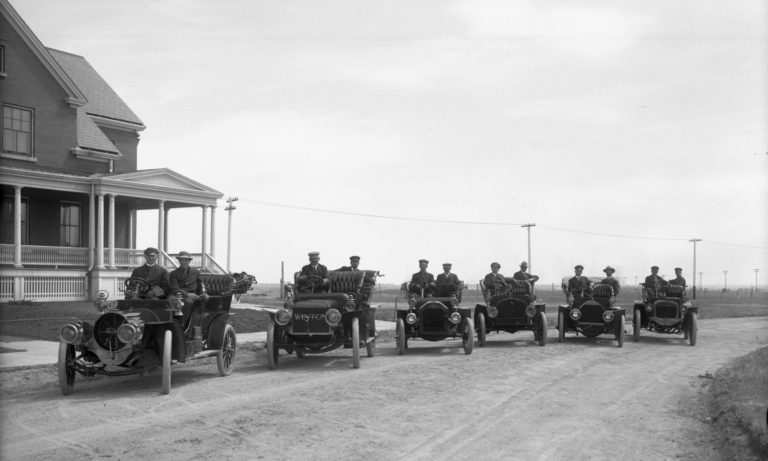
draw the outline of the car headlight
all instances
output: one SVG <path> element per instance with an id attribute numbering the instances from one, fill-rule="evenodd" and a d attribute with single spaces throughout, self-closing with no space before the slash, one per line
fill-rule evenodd
<path id="1" fill-rule="evenodd" d="M 646 307 L 646 311 L 649 313 L 651 313 L 653 310 L 653 306 L 651 305 L 647 305 Z"/>
<path id="2" fill-rule="evenodd" d="M 416 323 L 417 321 L 417 317 L 415 313 L 411 312 L 406 315 L 405 320 L 409 325 L 412 325 Z"/>
<path id="3" fill-rule="evenodd" d="M 579 308 L 575 308 L 570 311 L 570 316 L 573 320 L 577 320 L 580 319 L 581 315 L 581 312 Z"/>
<path id="4" fill-rule="evenodd" d="M 61 328 L 59 333 L 59 337 L 61 341 L 68 344 L 77 345 L 82 343 L 83 335 L 83 327 L 79 324 L 67 324 Z"/>
<path id="5" fill-rule="evenodd" d="M 496 318 L 498 315 L 499 311 L 497 307 L 495 306 L 488 306 L 487 313 L 488 311 L 488 317 L 491 318 Z"/>
<path id="6" fill-rule="evenodd" d="M 449 318 L 451 323 L 456 324 L 458 324 L 461 320 L 461 315 L 457 312 L 455 312 L 451 314 Z"/>
<path id="7" fill-rule="evenodd" d="M 345 303 L 344 308 L 347 312 L 350 312 L 355 310 L 357 308 L 353 299 L 351 299 Z"/>
<path id="8" fill-rule="evenodd" d="M 285 309 L 280 309 L 276 312 L 275 317 L 275 322 L 279 325 L 283 326 L 289 323 L 291 319 L 291 313 L 289 310 Z"/>
<path id="9" fill-rule="evenodd" d="M 142 329 L 140 326 L 129 323 L 124 323 L 118 327 L 117 332 L 117 338 L 122 342 L 126 344 L 132 344 L 136 343 L 141 339 L 142 333 Z"/>
<path id="10" fill-rule="evenodd" d="M 536 313 L 536 308 L 532 305 L 528 305 L 525 310 L 526 315 L 530 318 L 533 318 Z"/>
<path id="11" fill-rule="evenodd" d="M 614 318 L 614 312 L 610 310 L 605 310 L 602 315 L 602 317 L 605 322 L 609 322 L 613 320 Z"/>
<path id="12" fill-rule="evenodd" d="M 334 326 L 338 325 L 342 317 L 340 312 L 336 309 L 332 308 L 327 311 L 324 316 L 326 321 L 330 326 Z"/>

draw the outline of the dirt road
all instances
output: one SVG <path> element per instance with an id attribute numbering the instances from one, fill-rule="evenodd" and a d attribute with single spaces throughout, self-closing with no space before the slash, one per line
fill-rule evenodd
<path id="1" fill-rule="evenodd" d="M 397 356 L 392 340 L 380 342 L 375 358 L 364 358 L 360 369 L 352 369 L 349 349 L 301 359 L 281 354 L 278 370 L 268 371 L 264 351 L 240 350 L 233 375 L 219 378 L 214 362 L 199 362 L 174 368 L 172 394 L 160 395 L 160 371 L 147 376 L 77 381 L 73 395 L 61 396 L 52 367 L 1 374 L 2 459 L 356 459 L 513 459 L 530 460 L 571 459 L 717 459 L 717 443 L 701 398 L 713 372 L 729 360 L 768 344 L 768 318 L 701 320 L 697 347 L 690 347 L 680 338 L 646 333 L 638 344 L 629 340 L 619 349 L 614 340 L 568 337 L 565 344 L 556 343 L 556 329 L 549 332 L 549 342 L 544 348 L 534 344 L 532 332 L 492 334 L 485 346 L 465 356 L 459 341 L 411 342 L 405 356 Z"/>

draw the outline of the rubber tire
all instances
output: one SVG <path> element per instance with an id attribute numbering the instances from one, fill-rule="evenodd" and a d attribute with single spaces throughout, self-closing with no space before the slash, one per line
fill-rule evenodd
<path id="1" fill-rule="evenodd" d="M 559 328 L 558 335 L 558 339 L 560 343 L 564 343 L 565 341 L 565 315 L 563 311 L 559 311 L 558 316 L 558 322 Z"/>
<path id="2" fill-rule="evenodd" d="M 360 368 L 360 340 L 359 321 L 358 317 L 354 317 L 351 324 L 352 334 L 352 340 L 353 368 L 357 369 Z"/>
<path id="3" fill-rule="evenodd" d="M 691 312 L 690 315 L 691 316 L 689 324 L 689 333 L 688 338 L 690 346 L 695 346 L 697 341 L 698 322 L 697 317 L 697 312 Z"/>
<path id="4" fill-rule="evenodd" d="M 221 376 L 226 376 L 230 375 L 233 369 L 237 350 L 237 344 L 236 335 L 233 325 L 227 324 L 224 331 L 223 336 L 221 349 L 217 353 L 216 357 L 218 370 Z"/>
<path id="5" fill-rule="evenodd" d="M 396 323 L 396 343 L 398 355 L 403 355 L 405 351 L 407 342 L 405 330 L 404 320 L 401 318 L 399 318 Z"/>
<path id="6" fill-rule="evenodd" d="M 616 336 L 617 341 L 617 345 L 619 348 L 623 347 L 624 342 L 625 330 L 625 324 L 626 320 L 624 315 L 621 315 L 620 318 L 618 329 Z"/>
<path id="7" fill-rule="evenodd" d="M 547 342 L 548 331 L 546 314 L 544 312 L 540 312 L 540 328 L 538 342 L 539 346 L 545 346 Z"/>
<path id="8" fill-rule="evenodd" d="M 368 342 L 366 343 L 366 347 L 367 357 L 371 358 L 375 356 L 376 346 L 376 339 L 374 338 Z"/>
<path id="9" fill-rule="evenodd" d="M 166 330 L 164 336 L 162 362 L 162 388 L 161 392 L 164 394 L 169 394 L 171 387 L 171 368 L 172 346 L 173 335 L 171 330 Z"/>
<path id="10" fill-rule="evenodd" d="M 486 327 L 485 314 L 481 312 L 477 317 L 478 323 L 477 328 L 478 344 L 480 347 L 484 347 L 486 340 L 486 333 L 487 335 Z"/>
<path id="11" fill-rule="evenodd" d="M 639 342 L 640 337 L 641 323 L 641 314 L 640 310 L 636 309 L 634 310 L 633 329 L 633 336 L 634 342 Z"/>
<path id="12" fill-rule="evenodd" d="M 76 373 L 73 363 L 75 355 L 75 346 L 60 341 L 58 357 L 58 377 L 61 391 L 63 395 L 70 395 L 73 390 L 75 381 Z"/>
<path id="13" fill-rule="evenodd" d="M 267 331 L 266 350 L 267 356 L 268 366 L 271 371 L 277 369 L 279 348 L 275 347 L 275 335 L 276 325 L 274 319 L 270 316 L 267 323 Z"/>
<path id="14" fill-rule="evenodd" d="M 468 355 L 471 354 L 474 346 L 474 332 L 475 334 L 474 323 L 471 318 L 467 317 L 465 321 L 466 322 L 465 329 L 462 340 L 464 352 Z"/>

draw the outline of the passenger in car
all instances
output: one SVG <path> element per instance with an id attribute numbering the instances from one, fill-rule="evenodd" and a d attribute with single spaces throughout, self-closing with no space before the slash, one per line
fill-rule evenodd
<path id="1" fill-rule="evenodd" d="M 353 255 L 355 256 L 350 256 L 350 266 L 343 266 L 336 270 L 341 271 L 356 271 L 360 270 L 358 269 L 360 261 L 360 256 L 359 256 Z"/>
<path id="2" fill-rule="evenodd" d="M 684 287 L 688 287 L 687 286 L 686 278 L 682 277 L 682 268 L 678 267 L 676 267 L 675 269 L 674 267 L 675 275 L 676 277 L 668 282 L 671 285 L 675 285 Z"/>
<path id="3" fill-rule="evenodd" d="M 156 262 L 158 261 L 159 250 L 153 247 L 147 247 L 144 252 L 145 264 L 133 269 L 131 276 L 133 278 L 138 278 L 146 280 L 150 287 L 147 292 L 138 294 L 140 298 L 149 299 L 164 299 L 169 291 L 169 274 L 167 270 Z"/>
<path id="4" fill-rule="evenodd" d="M 614 296 L 618 296 L 620 289 L 620 285 L 617 279 L 614 278 L 613 275 L 615 273 L 615 269 L 610 266 L 606 266 L 603 270 L 604 273 L 606 273 L 606 277 L 599 283 L 606 284 L 610 285 L 613 289 Z"/>
<path id="5" fill-rule="evenodd" d="M 434 277 L 431 273 L 427 272 L 429 261 L 425 259 L 419 259 L 419 265 L 420 269 L 418 273 L 414 273 L 408 287 L 408 291 L 414 294 L 421 295 L 421 290 L 423 289 L 425 295 L 434 296 L 435 292 L 435 286 L 436 286 Z"/>
<path id="6" fill-rule="evenodd" d="M 319 252 L 314 251 L 308 253 L 310 264 L 303 266 L 299 276 L 298 277 L 298 289 L 300 293 L 307 293 L 319 290 L 327 289 L 329 283 L 327 267 L 319 263 Z"/>
<path id="7" fill-rule="evenodd" d="M 527 273 L 528 266 L 528 262 L 524 261 L 520 263 L 520 271 L 513 274 L 513 279 L 519 280 L 523 280 L 528 281 L 533 288 L 534 283 L 539 280 L 538 276 Z"/>
<path id="8" fill-rule="evenodd" d="M 185 292 L 184 304 L 192 304 L 198 297 L 204 293 L 205 289 L 200 278 L 200 270 L 190 267 L 192 259 L 191 255 L 185 251 L 180 251 L 177 257 L 180 267 L 172 271 L 169 275 L 169 283 L 171 291 L 181 290 Z"/>
<path id="9" fill-rule="evenodd" d="M 452 264 L 450 263 L 444 263 L 443 268 L 444 272 L 438 275 L 436 281 L 436 291 L 438 296 L 450 296 L 458 293 L 461 283 L 457 275 L 451 272 Z"/>

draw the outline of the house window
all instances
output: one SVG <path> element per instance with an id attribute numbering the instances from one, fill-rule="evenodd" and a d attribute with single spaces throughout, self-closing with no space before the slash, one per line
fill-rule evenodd
<path id="1" fill-rule="evenodd" d="M 3 115 L 2 148 L 3 152 L 32 156 L 33 126 L 33 110 L 7 105 L 3 105 Z"/>
<path id="2" fill-rule="evenodd" d="M 5 78 L 7 75 L 5 69 L 5 50 L 4 46 L 0 46 L 0 78 Z"/>
<path id="3" fill-rule="evenodd" d="M 60 206 L 60 245 L 67 247 L 76 247 L 80 246 L 80 214 L 80 204 L 74 203 L 62 203 Z"/>
<path id="4" fill-rule="evenodd" d="M 0 243 L 9 244 L 14 244 L 14 196 L 3 196 L 2 201 L 2 209 L 0 214 L 2 215 L 2 223 L 0 229 Z M 21 244 L 24 245 L 28 244 L 28 203 L 26 198 L 22 197 L 21 200 Z"/>

